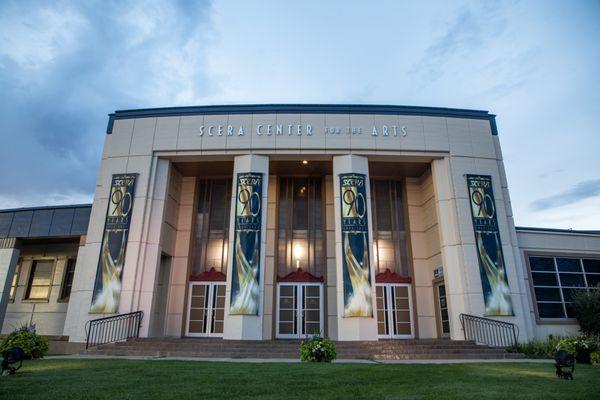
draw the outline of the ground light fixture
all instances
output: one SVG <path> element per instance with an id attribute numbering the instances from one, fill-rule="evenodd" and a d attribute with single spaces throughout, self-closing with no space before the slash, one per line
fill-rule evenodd
<path id="1" fill-rule="evenodd" d="M 25 355 L 24 350 L 20 347 L 13 347 L 3 353 L 2 368 L 2 376 L 11 375 L 15 374 L 17 370 L 21 368 L 23 360 L 25 359 Z"/>
<path id="2" fill-rule="evenodd" d="M 302 164 L 305 165 L 307 165 L 308 164 L 308 160 L 302 160 Z"/>
<path id="3" fill-rule="evenodd" d="M 555 368 L 557 377 L 562 378 L 566 380 L 573 380 L 573 375 L 575 367 L 575 358 L 570 353 L 565 350 L 561 350 L 555 353 Z"/>

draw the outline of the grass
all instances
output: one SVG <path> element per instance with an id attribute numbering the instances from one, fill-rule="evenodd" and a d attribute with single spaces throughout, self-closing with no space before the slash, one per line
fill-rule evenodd
<path id="1" fill-rule="evenodd" d="M 0 377 L 0 399 L 166 399 L 249 398 L 323 399 L 332 398 L 346 399 L 367 398 L 392 399 L 398 398 L 421 399 L 457 398 L 464 399 L 518 398 L 523 399 L 589 399 L 598 396 L 597 384 L 600 379 L 600 368 L 586 365 L 577 366 L 574 381 L 564 381 L 555 377 L 552 363 L 504 363 L 428 365 L 424 364 L 293 364 L 267 363 L 263 364 L 149 360 L 40 360 L 26 362 L 16 376 Z"/>

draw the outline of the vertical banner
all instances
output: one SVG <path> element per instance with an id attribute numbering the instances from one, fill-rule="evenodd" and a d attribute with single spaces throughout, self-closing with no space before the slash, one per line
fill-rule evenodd
<path id="1" fill-rule="evenodd" d="M 117 313 L 121 290 L 123 268 L 134 197 L 134 190 L 137 174 L 119 174 L 113 176 L 109 195 L 109 199 L 101 248 L 90 311 L 92 313 Z"/>
<path id="2" fill-rule="evenodd" d="M 509 286 L 507 278 L 496 213 L 494 196 L 491 177 L 480 175 L 467 175 L 467 182 L 477 250 L 485 304 L 485 316 L 513 316 L 513 312 Z"/>
<path id="3" fill-rule="evenodd" d="M 368 222 L 366 192 L 366 178 L 364 174 L 340 174 L 341 227 L 342 236 L 344 307 L 344 317 L 372 317 L 372 295 L 370 271 L 369 252 Z"/>
<path id="4" fill-rule="evenodd" d="M 232 263 L 232 273 L 230 307 L 230 315 L 258 315 L 259 307 L 259 295 L 260 253 L 262 218 L 262 173 L 242 173 L 237 175 L 235 210 L 234 256 Z"/>

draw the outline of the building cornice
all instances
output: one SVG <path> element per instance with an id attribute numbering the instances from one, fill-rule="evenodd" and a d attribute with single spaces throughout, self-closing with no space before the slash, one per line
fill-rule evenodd
<path id="1" fill-rule="evenodd" d="M 120 119 L 178 116 L 232 114 L 265 114 L 286 113 L 290 114 L 301 113 L 310 113 L 315 114 L 324 113 L 400 115 L 429 116 L 489 120 L 492 134 L 497 136 L 497 129 L 494 115 L 484 110 L 476 110 L 452 108 L 394 105 L 370 105 L 348 104 L 245 104 L 243 105 L 214 105 L 158 108 L 118 110 L 110 114 L 106 133 L 111 135 L 113 126 L 115 120 Z"/>

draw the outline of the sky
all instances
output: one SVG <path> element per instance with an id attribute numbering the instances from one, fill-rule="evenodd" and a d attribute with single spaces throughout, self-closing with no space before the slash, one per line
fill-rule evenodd
<path id="1" fill-rule="evenodd" d="M 0 9 L 0 208 L 92 202 L 109 112 L 120 109 L 215 104 L 266 103 L 352 103 L 412 105 L 483 109 L 496 115 L 516 225 L 580 229 L 600 229 L 600 131 L 594 120 L 600 116 L 600 1 L 274 1 L 88 1 L 84 2 L 1 0 Z"/>

